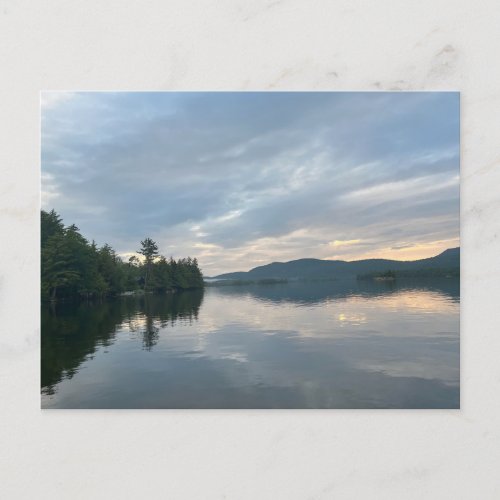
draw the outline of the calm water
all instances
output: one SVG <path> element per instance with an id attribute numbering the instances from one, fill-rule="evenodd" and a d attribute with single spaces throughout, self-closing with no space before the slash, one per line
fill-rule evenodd
<path id="1" fill-rule="evenodd" d="M 144 298 L 124 298 L 99 304 L 60 305 L 42 310 L 42 408 L 459 408 L 459 288 L 458 279 L 424 284 L 395 285 L 390 283 L 342 283 L 332 282 L 208 288 L 204 290 Z"/>

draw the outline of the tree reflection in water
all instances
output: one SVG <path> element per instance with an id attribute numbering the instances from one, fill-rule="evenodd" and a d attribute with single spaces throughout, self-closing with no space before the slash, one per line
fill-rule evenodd
<path id="1" fill-rule="evenodd" d="M 102 346 L 106 347 L 114 344 L 116 333 L 122 325 L 127 325 L 131 331 L 139 331 L 144 350 L 151 350 L 158 342 L 160 327 L 174 325 L 176 321 L 196 322 L 203 297 L 203 289 L 162 295 L 154 295 L 136 298 L 130 297 L 98 302 L 47 304 L 42 305 L 41 318 L 41 384 L 44 394 L 53 394 L 55 385 L 64 378 L 71 378 L 77 371 L 81 363 L 87 359 L 92 359 L 97 349 Z"/>
<path id="2" fill-rule="evenodd" d="M 164 296 L 130 297 L 94 304 L 62 304 L 42 310 L 42 408 L 455 408 L 459 407 L 459 279 L 402 282 L 332 281 L 300 282 L 268 285 L 222 286 Z"/>

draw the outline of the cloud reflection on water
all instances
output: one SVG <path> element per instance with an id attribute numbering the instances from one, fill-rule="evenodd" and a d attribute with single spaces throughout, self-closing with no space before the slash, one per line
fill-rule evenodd
<path id="1" fill-rule="evenodd" d="M 161 297 L 148 306 L 121 307 L 128 316 L 117 325 L 107 348 L 96 347 L 91 360 L 88 356 L 73 371 L 71 378 L 62 378 L 43 398 L 43 407 L 276 408 L 364 408 L 459 407 L 459 306 L 456 296 L 433 289 L 397 289 L 384 293 L 348 292 L 343 296 L 325 295 L 322 301 L 309 296 L 308 286 L 302 286 L 302 301 L 284 300 L 285 293 L 256 287 L 245 289 L 207 289 L 195 316 L 183 312 L 179 317 L 167 316 Z M 144 335 L 153 326 L 156 332 L 153 343 L 147 344 Z M 287 289 L 290 296 L 299 291 Z"/>

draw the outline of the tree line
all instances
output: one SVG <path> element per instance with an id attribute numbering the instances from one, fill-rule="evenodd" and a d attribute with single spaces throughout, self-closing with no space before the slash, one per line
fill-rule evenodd
<path id="1" fill-rule="evenodd" d="M 203 277 L 196 258 L 169 259 L 159 254 L 157 244 L 150 238 L 141 241 L 141 248 L 136 252 L 143 256 L 142 260 L 135 256 L 124 262 L 108 244 L 98 247 L 94 241 L 90 242 L 82 236 L 76 225 L 64 226 L 62 219 L 54 210 L 48 212 L 41 210 L 41 291 L 42 299 L 56 300 L 62 298 L 87 298 L 111 296 L 126 292 L 138 291 L 160 293 L 193 288 L 200 288 L 204 286 Z"/>
<path id="2" fill-rule="evenodd" d="M 389 279 L 395 280 L 398 279 L 439 278 L 460 278 L 460 267 L 441 268 L 437 267 L 435 268 L 427 268 L 408 270 L 390 270 L 383 272 L 374 272 L 363 274 L 357 274 L 357 280 Z"/>

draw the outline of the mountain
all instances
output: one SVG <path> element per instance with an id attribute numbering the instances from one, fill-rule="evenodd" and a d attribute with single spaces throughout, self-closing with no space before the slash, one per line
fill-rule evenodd
<path id="1" fill-rule="evenodd" d="M 394 271 L 412 271 L 428 269 L 457 269 L 460 265 L 460 247 L 449 249 L 434 257 L 412 261 L 402 261 L 383 259 L 369 259 L 349 262 L 340 260 L 326 260 L 306 258 L 287 262 L 275 262 L 254 268 L 247 272 L 237 272 L 222 274 L 214 278 L 225 279 L 243 280 L 272 278 L 287 279 L 309 279 L 345 277 L 377 272 Z"/>

